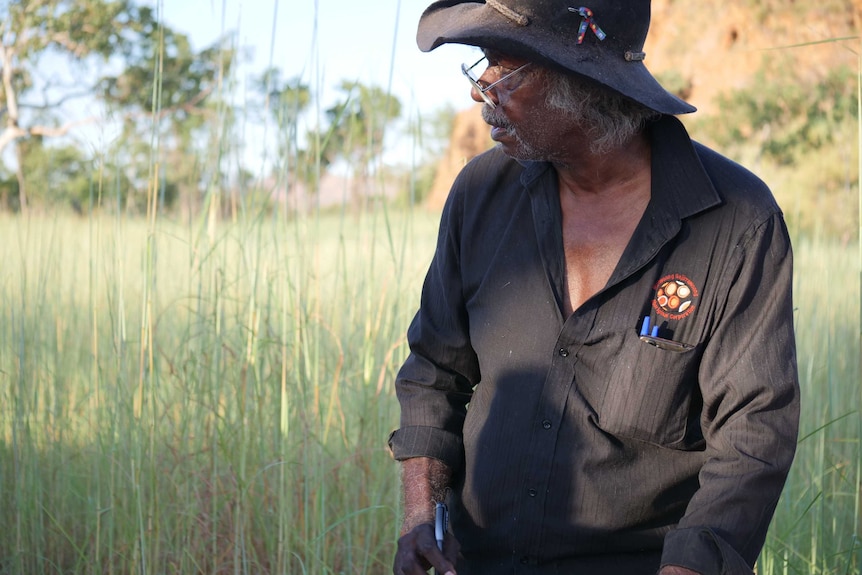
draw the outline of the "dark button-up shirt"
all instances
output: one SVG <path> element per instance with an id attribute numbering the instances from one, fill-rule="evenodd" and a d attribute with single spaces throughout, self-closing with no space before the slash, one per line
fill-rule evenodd
<path id="1" fill-rule="evenodd" d="M 470 162 L 455 182 L 442 217 L 436 251 L 423 288 L 421 306 L 407 333 L 411 351 L 397 378 L 396 389 L 402 408 L 401 425 L 389 441 L 396 459 L 424 456 L 444 460 L 454 471 L 452 527 L 464 554 L 458 573 L 585 573 L 652 574 L 663 564 L 682 565 L 706 574 L 748 573 L 759 552 L 794 453 L 798 419 L 798 391 L 791 300 L 792 255 L 782 215 L 767 187 L 747 170 L 691 140 L 677 119 L 666 116 L 651 126 L 652 178 L 650 203 L 606 286 L 566 318 L 561 309 L 566 284 L 557 175 L 549 163 L 517 162 L 495 149 Z"/>

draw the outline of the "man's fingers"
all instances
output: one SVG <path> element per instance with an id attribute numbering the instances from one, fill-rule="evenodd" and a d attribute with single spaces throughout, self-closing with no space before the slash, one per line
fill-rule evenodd
<path id="1" fill-rule="evenodd" d="M 430 567 L 434 567 L 437 572 L 442 575 L 456 575 L 454 563 L 460 546 L 455 538 L 447 533 L 444 549 L 445 553 L 438 548 L 434 535 L 434 526 L 429 524 L 418 525 L 399 539 L 393 570 L 394 575 L 425 575 Z"/>

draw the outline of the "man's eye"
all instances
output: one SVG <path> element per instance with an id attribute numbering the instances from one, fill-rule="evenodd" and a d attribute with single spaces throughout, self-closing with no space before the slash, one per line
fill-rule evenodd
<path id="1" fill-rule="evenodd" d="M 498 72 L 508 72 L 514 69 L 506 62 L 502 62 L 496 59 L 488 59 L 488 68 L 496 68 Z"/>
<path id="2" fill-rule="evenodd" d="M 505 60 L 502 59 L 499 55 L 486 53 L 486 59 L 488 64 L 488 68 L 498 68 L 498 72 L 505 74 L 514 71 L 522 65 L 520 64 Z"/>

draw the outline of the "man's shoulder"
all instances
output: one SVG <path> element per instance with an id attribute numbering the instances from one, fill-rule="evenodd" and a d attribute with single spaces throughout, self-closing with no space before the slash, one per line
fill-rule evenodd
<path id="1" fill-rule="evenodd" d="M 456 177 L 452 186 L 450 194 L 465 195 L 477 200 L 489 194 L 493 194 L 502 189 L 508 189 L 521 186 L 521 178 L 525 170 L 532 169 L 533 162 L 520 162 L 508 156 L 497 146 L 481 153 L 468 161 Z"/>
<path id="2" fill-rule="evenodd" d="M 713 149 L 697 141 L 692 141 L 698 156 L 710 176 L 720 184 L 730 183 L 768 191 L 768 186 L 763 180 L 748 168 Z"/>
<path id="3" fill-rule="evenodd" d="M 693 142 L 697 154 L 706 173 L 725 205 L 759 214 L 770 214 L 781 211 L 768 184 L 753 172 L 744 166 L 701 143 Z"/>

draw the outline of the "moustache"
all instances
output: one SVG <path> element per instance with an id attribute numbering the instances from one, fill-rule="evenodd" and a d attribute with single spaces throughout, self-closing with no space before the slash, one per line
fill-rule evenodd
<path id="1" fill-rule="evenodd" d="M 488 124 L 494 127 L 510 130 L 513 126 L 497 109 L 493 109 L 486 105 L 482 109 L 482 119 Z"/>

